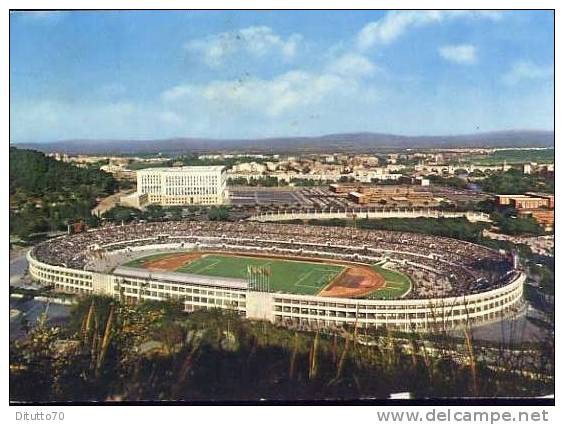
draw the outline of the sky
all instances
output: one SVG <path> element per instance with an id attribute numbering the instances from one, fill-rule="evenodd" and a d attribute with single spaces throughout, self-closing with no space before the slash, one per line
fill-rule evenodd
<path id="1" fill-rule="evenodd" d="M 13 12 L 10 16 L 10 122 L 12 143 L 32 143 L 72 139 L 154 139 L 178 137 L 251 138 L 282 136 L 308 136 L 352 132 L 374 132 L 407 135 L 443 135 L 515 129 L 553 130 L 554 100 L 554 20 L 552 11 L 134 11 L 82 12 Z"/>

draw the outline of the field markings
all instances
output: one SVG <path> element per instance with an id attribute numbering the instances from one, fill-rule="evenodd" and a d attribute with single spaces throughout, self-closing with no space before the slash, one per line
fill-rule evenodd
<path id="1" fill-rule="evenodd" d="M 321 287 L 326 281 L 330 280 L 334 280 L 334 279 L 337 274 L 335 270 L 329 270 L 325 269 L 325 270 L 322 269 L 318 271 L 320 274 L 317 280 L 317 287 Z"/>
<path id="2" fill-rule="evenodd" d="M 294 286 L 304 288 L 319 289 L 319 279 L 314 282 L 318 283 L 313 285 L 301 283 L 304 279 L 309 278 L 312 273 L 317 272 L 317 270 L 313 269 L 303 274 L 294 284 Z"/>
<path id="3" fill-rule="evenodd" d="M 343 267 L 342 265 L 338 270 L 332 269 L 326 269 L 320 268 L 322 269 L 315 269 L 320 272 L 335 273 L 336 271 L 340 271 L 341 267 L 342 269 Z"/>
<path id="4" fill-rule="evenodd" d="M 194 273 L 196 273 L 197 274 L 214 267 L 218 265 L 221 261 L 219 260 L 215 260 L 215 261 L 201 268 L 194 271 Z"/>
<path id="5" fill-rule="evenodd" d="M 309 276 L 313 271 L 314 270 L 310 270 L 303 274 L 301 276 L 295 283 L 294 281 L 294 286 L 307 287 L 312 287 L 309 285 L 302 285 L 301 282 Z"/>
<path id="6" fill-rule="evenodd" d="M 348 267 L 342 264 L 328 264 L 321 262 L 317 263 L 305 260 L 246 256 L 248 255 L 223 255 L 219 253 L 202 253 L 201 255 L 183 264 L 173 271 L 179 272 L 215 276 L 219 275 L 244 277 L 246 264 L 250 265 L 275 268 L 271 284 L 289 293 L 315 294 L 324 287 L 331 284 L 336 278 L 346 271 Z M 175 254 L 167 253 L 159 254 L 138 259 L 138 263 L 154 261 L 157 256 L 159 260 L 165 257 L 175 258 Z"/>
<path id="7" fill-rule="evenodd" d="M 385 282 L 384 286 L 369 293 L 367 298 L 378 299 L 398 299 L 403 297 L 409 293 L 412 287 L 413 283 L 409 277 L 403 273 L 388 267 L 387 262 L 383 265 L 376 263 L 372 265 L 372 268 L 384 278 Z"/>
<path id="8" fill-rule="evenodd" d="M 308 288 L 319 290 L 326 284 L 327 280 L 333 280 L 338 271 L 335 270 L 319 268 L 315 268 L 303 274 L 293 285 L 297 287 Z M 301 282 L 309 277 L 313 274 L 317 278 L 313 280 L 314 284 L 305 284 Z"/>
<path id="9" fill-rule="evenodd" d="M 339 278 L 349 270 L 349 267 L 345 266 L 342 266 L 342 268 L 338 270 L 338 273 L 324 285 L 320 287 L 318 292 L 316 293 L 318 294 L 324 291 L 329 289 L 332 284 Z"/>

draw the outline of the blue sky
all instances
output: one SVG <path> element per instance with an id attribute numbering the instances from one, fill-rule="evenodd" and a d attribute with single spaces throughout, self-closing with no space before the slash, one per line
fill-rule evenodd
<path id="1" fill-rule="evenodd" d="M 309 135 L 366 131 L 412 135 L 444 135 L 508 129 L 553 129 L 553 54 L 554 24 L 552 11 L 289 11 L 281 12 L 237 11 L 118 11 L 106 12 L 12 13 L 10 18 L 11 142 L 39 142 L 65 139 L 203 137 L 225 138 Z"/>

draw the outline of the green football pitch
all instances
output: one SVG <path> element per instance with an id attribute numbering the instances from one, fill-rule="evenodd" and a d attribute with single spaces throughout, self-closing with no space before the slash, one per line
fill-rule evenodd
<path id="1" fill-rule="evenodd" d="M 125 264 L 125 266 L 129 267 L 144 268 L 145 263 L 156 260 L 167 258 L 171 258 L 175 256 L 177 254 L 171 254 L 169 251 L 168 253 L 164 253 L 154 254 L 142 257 L 131 261 Z M 184 253 L 186 252 L 181 252 Z"/>
<path id="2" fill-rule="evenodd" d="M 246 279 L 248 266 L 267 266 L 271 269 L 270 287 L 273 292 L 279 292 L 312 295 L 317 293 L 339 275 L 346 267 L 333 264 L 254 257 L 214 254 L 204 254 L 203 256 L 176 269 L 175 271 L 201 275 L 223 277 Z M 143 267 L 144 260 L 149 259 L 145 257 L 128 263 L 127 266 L 134 267 Z M 151 256 L 150 259 L 156 259 L 157 256 Z"/>
<path id="3" fill-rule="evenodd" d="M 409 277 L 402 273 L 387 269 L 378 264 L 375 264 L 371 267 L 385 279 L 385 286 L 370 293 L 366 298 L 384 300 L 397 299 L 403 297 L 411 288 L 412 283 Z"/>

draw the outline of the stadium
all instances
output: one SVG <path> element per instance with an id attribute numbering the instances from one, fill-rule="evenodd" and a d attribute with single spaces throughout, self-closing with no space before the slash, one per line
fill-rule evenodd
<path id="1" fill-rule="evenodd" d="M 32 278 L 61 292 L 77 294 L 105 294 L 130 303 L 146 300 L 174 300 L 183 304 L 185 311 L 220 308 L 233 310 L 250 319 L 262 320 L 305 329 L 332 329 L 347 326 L 426 332 L 494 322 L 515 314 L 522 309 L 525 275 L 516 269 L 511 255 L 474 244 L 457 240 L 411 233 L 343 228 L 250 222 L 161 222 L 110 226 L 49 240 L 34 247 L 28 254 L 29 270 Z"/>

